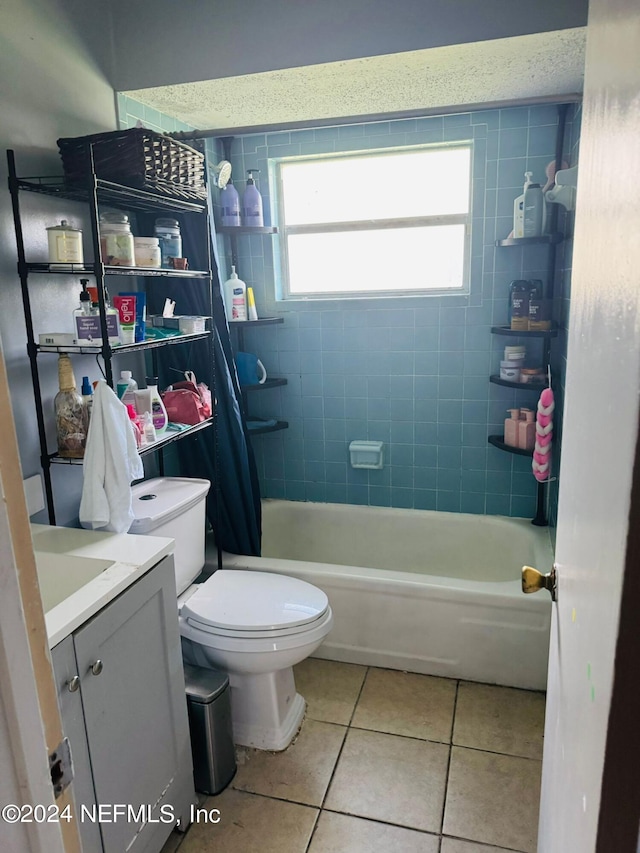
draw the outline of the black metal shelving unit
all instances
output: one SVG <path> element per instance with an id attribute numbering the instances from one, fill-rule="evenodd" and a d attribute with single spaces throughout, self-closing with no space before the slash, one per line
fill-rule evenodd
<path id="1" fill-rule="evenodd" d="M 511 237 L 495 241 L 495 246 L 505 248 L 523 248 L 536 245 L 544 245 L 548 246 L 547 261 L 547 277 L 544 294 L 546 299 L 553 300 L 556 260 L 556 247 L 565 238 L 558 231 L 558 205 L 550 204 L 549 211 L 548 233 L 537 237 L 521 238 Z M 542 364 L 550 374 L 551 342 L 558 334 L 557 328 L 537 331 L 526 330 L 522 331 L 502 326 L 492 326 L 491 334 L 524 339 L 538 338 L 542 340 Z M 558 109 L 558 121 L 556 134 L 555 161 L 556 172 L 562 165 L 565 129 L 568 104 L 559 104 Z M 546 510 L 546 482 L 537 482 L 536 514 L 531 523 L 537 526 L 546 526 L 548 522 Z M 490 375 L 490 383 L 519 390 L 540 392 L 547 386 L 547 382 L 538 384 L 514 382 L 500 379 L 499 375 Z M 521 456 L 532 457 L 534 452 L 512 447 L 504 443 L 504 435 L 488 435 L 488 443 L 500 450 Z"/>
<path id="2" fill-rule="evenodd" d="M 84 182 L 71 184 L 58 177 L 18 177 L 14 152 L 7 150 L 9 190 L 11 197 L 16 236 L 18 267 L 27 333 L 27 347 L 34 393 L 45 493 L 50 524 L 55 524 L 55 510 L 50 467 L 54 464 L 81 464 L 83 460 L 62 458 L 48 450 L 45 413 L 43 409 L 38 357 L 49 353 L 77 355 L 102 355 L 106 382 L 113 388 L 113 358 L 120 354 L 151 350 L 153 369 L 157 372 L 157 353 L 161 347 L 198 343 L 209 348 L 207 358 L 211 368 L 209 380 L 214 401 L 216 380 L 212 331 L 188 334 L 113 347 L 109 345 L 106 318 L 105 277 L 113 275 L 139 277 L 146 280 L 161 277 L 208 281 L 210 323 L 213 319 L 211 246 L 207 237 L 206 255 L 208 268 L 204 270 L 178 270 L 143 267 L 110 266 L 102 264 L 98 221 L 100 206 L 148 213 L 177 212 L 209 217 L 208 203 L 125 186 L 97 178 L 93 166 L 92 150 L 88 145 L 88 171 Z M 35 341 L 29 279 L 33 275 L 89 275 L 94 277 L 97 287 L 101 334 L 104 343 L 100 347 L 39 345 Z M 37 193 L 86 205 L 89 212 L 94 263 L 54 264 L 27 261 L 20 203 L 21 192 Z M 214 433 L 216 482 L 219 461 L 218 457 L 216 412 L 212 417 L 185 430 L 166 432 L 154 443 L 140 449 L 140 455 L 146 455 L 159 451 L 160 473 L 163 469 L 162 450 L 170 444 L 213 426 Z"/>

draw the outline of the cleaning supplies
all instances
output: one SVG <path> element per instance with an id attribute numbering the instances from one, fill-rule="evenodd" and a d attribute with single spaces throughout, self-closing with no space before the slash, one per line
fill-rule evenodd
<path id="1" fill-rule="evenodd" d="M 82 397 L 78 392 L 70 358 L 68 354 L 60 354 L 58 364 L 59 390 L 54 400 L 58 451 L 59 456 L 66 458 L 80 458 L 84 456 L 87 433 L 86 426 L 86 413 Z"/>
<path id="2" fill-rule="evenodd" d="M 153 426 L 157 434 L 163 433 L 166 429 L 168 422 L 167 412 L 158 389 L 158 377 L 147 377 L 146 380 Z"/>
<path id="3" fill-rule="evenodd" d="M 253 175 L 259 173 L 259 169 L 248 169 L 249 177 L 243 194 L 242 203 L 242 225 L 249 227 L 261 227 L 264 225 L 263 216 L 263 206 L 262 197 L 256 186 Z"/>
<path id="4" fill-rule="evenodd" d="M 235 321 L 242 321 L 247 320 L 246 293 L 247 288 L 245 282 L 239 279 L 234 266 L 232 264 L 230 277 L 225 282 L 223 286 L 223 295 L 226 313 L 228 322 Z"/>
<path id="5" fill-rule="evenodd" d="M 231 179 L 227 184 L 220 192 L 220 200 L 222 208 L 221 219 L 222 226 L 227 226 L 236 227 L 241 225 L 240 199 L 237 191 Z"/>

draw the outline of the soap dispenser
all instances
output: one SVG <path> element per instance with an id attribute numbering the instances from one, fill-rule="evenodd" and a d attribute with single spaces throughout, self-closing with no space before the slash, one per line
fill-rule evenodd
<path id="1" fill-rule="evenodd" d="M 523 408 L 520 413 L 525 419 L 518 422 L 518 447 L 522 450 L 533 451 L 536 437 L 536 426 L 534 420 L 535 414 L 533 410 Z"/>
<path id="2" fill-rule="evenodd" d="M 249 227 L 262 227 L 264 223 L 263 218 L 263 204 L 261 195 L 257 188 L 253 175 L 259 173 L 259 169 L 248 169 L 249 177 L 243 194 L 242 203 L 242 225 Z"/>
<path id="3" fill-rule="evenodd" d="M 221 218 L 221 222 L 223 226 L 227 226 L 236 227 L 241 225 L 240 199 L 237 190 L 230 179 L 220 193 L 220 200 L 222 209 Z"/>
<path id="4" fill-rule="evenodd" d="M 524 215 L 525 193 L 533 177 L 533 172 L 525 172 L 525 181 L 523 193 L 515 199 L 514 203 L 513 226 L 513 234 L 514 238 L 521 238 L 525 236 L 524 231 Z"/>

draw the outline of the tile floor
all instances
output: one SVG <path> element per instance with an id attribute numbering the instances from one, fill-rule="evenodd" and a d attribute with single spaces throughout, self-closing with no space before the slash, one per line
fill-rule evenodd
<path id="1" fill-rule="evenodd" d="M 285 752 L 272 754 L 244 748 L 238 749 L 238 771 L 230 787 L 219 796 L 206 799 L 203 807 L 220 809 L 219 824 L 194 824 L 185 836 L 173 835 L 162 853 L 289 853 L 505 853 L 535 853 L 543 735 L 544 694 L 309 658 L 296 668 L 296 685 L 308 704 L 305 721 L 295 742 Z"/>

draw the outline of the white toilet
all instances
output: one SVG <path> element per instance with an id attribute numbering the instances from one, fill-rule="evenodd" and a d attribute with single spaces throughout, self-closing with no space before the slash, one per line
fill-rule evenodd
<path id="1" fill-rule="evenodd" d="M 129 532 L 175 538 L 176 545 L 174 554 L 180 630 L 185 661 L 200 666 L 222 669 L 230 675 L 233 736 L 237 744 L 278 751 L 287 747 L 301 724 L 305 708 L 304 699 L 296 692 L 292 667 L 314 652 L 331 630 L 333 618 L 327 597 L 321 590 L 301 580 L 271 573 L 235 570 L 217 571 L 202 584 L 193 584 L 204 564 L 205 500 L 210 484 L 205 480 L 177 478 L 155 478 L 138 484 L 132 488 L 135 519 Z"/>

